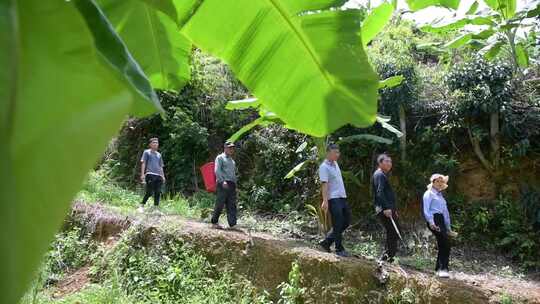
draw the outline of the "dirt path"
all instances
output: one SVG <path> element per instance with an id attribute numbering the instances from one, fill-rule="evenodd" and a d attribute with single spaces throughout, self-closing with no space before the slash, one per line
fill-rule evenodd
<path id="1" fill-rule="evenodd" d="M 455 272 L 448 281 L 478 287 L 487 292 L 487 294 L 496 298 L 499 295 L 508 295 L 515 299 L 528 301 L 526 303 L 540 303 L 540 282 L 534 281 L 527 281 L 522 279 L 501 277 L 491 274 L 468 274 L 461 272 Z M 209 234 L 216 234 L 224 237 L 233 238 L 243 238 L 249 234 L 253 237 L 286 242 L 292 242 L 292 248 L 296 251 L 302 251 L 316 259 L 325 258 L 335 258 L 334 254 L 325 253 L 309 246 L 300 240 L 291 238 L 287 239 L 276 238 L 265 233 L 248 233 L 246 228 L 242 231 L 220 230 L 211 229 L 208 224 L 197 221 L 186 220 L 178 216 L 167 215 L 162 217 L 172 222 L 182 223 L 183 228 L 194 233 L 202 231 Z M 430 278 L 432 275 L 404 266 L 390 267 L 395 271 L 404 272 L 409 276 L 421 274 Z M 340 258 L 337 260 L 347 260 L 352 261 L 366 259 L 361 257 L 351 257 L 349 258 Z M 439 281 L 445 281 L 443 278 Z"/>
<path id="2" fill-rule="evenodd" d="M 299 240 L 281 238 L 264 233 L 251 233 L 246 230 L 238 231 L 213 229 L 206 223 L 186 219 L 172 215 L 150 214 L 132 214 L 127 217 L 119 215 L 101 205 L 75 204 L 74 215 L 80 221 L 94 225 L 95 238 L 105 240 L 131 225 L 144 226 L 149 238 L 156 233 L 171 234 L 199 248 L 204 255 L 216 264 L 225 263 L 245 275 L 257 286 L 270 290 L 274 289 L 280 282 L 285 281 L 292 261 L 299 261 L 310 292 L 324 303 L 331 303 L 339 298 L 341 303 L 357 303 L 354 293 L 346 293 L 354 289 L 368 299 L 386 297 L 390 294 L 409 289 L 413 291 L 416 298 L 426 303 L 499 303 L 505 294 L 515 300 L 526 303 L 540 303 L 540 283 L 511 278 L 506 278 L 490 275 L 476 275 L 457 273 L 452 279 L 439 279 L 430 274 L 409 268 L 390 265 L 385 267 L 390 275 L 390 282 L 382 287 L 373 277 L 373 272 L 376 267 L 376 261 L 361 257 L 339 258 L 332 254 L 322 252 Z"/>
<path id="3" fill-rule="evenodd" d="M 62 298 L 70 294 L 78 292 L 84 288 L 90 281 L 88 274 L 89 274 L 89 266 L 85 266 L 71 273 L 66 275 L 64 279 L 63 279 L 57 283 L 53 292 L 52 293 L 52 297 L 56 299 Z"/>

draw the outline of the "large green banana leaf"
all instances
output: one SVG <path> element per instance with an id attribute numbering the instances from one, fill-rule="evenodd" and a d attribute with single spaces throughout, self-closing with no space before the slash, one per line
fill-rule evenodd
<path id="1" fill-rule="evenodd" d="M 261 102 L 267 110 L 273 112 L 291 128 L 310 135 L 323 136 L 346 124 L 364 127 L 375 123 L 378 78 L 369 63 L 363 48 L 361 36 L 361 13 L 356 10 L 327 10 L 345 1 L 325 0 L 204 0 L 176 0 L 177 10 L 166 12 L 168 16 L 177 16 L 183 32 L 195 45 L 227 62 L 235 74 Z"/>
<path id="2" fill-rule="evenodd" d="M 393 12 L 395 8 L 393 4 L 386 2 L 384 2 L 372 10 L 364 21 L 362 25 L 362 32 L 361 32 L 364 45 L 367 45 L 384 27 L 390 20 Z"/>
<path id="3" fill-rule="evenodd" d="M 460 2 L 460 0 L 406 0 L 407 3 L 409 7 L 412 11 L 416 11 L 432 6 L 439 6 L 448 8 L 453 9 L 458 9 Z"/>
<path id="4" fill-rule="evenodd" d="M 179 28 L 173 19 L 151 6 L 151 4 L 140 0 L 98 0 L 99 4 L 139 64 L 150 79 L 154 88 L 163 89 L 179 90 L 190 80 L 190 66 L 191 42 L 179 32 Z"/>
<path id="5" fill-rule="evenodd" d="M 467 16 L 462 18 L 450 19 L 444 19 L 429 25 L 423 26 L 421 29 L 424 31 L 432 33 L 444 33 L 457 30 L 462 28 L 468 25 L 480 25 L 495 26 L 496 24 L 490 16 Z"/>
<path id="6" fill-rule="evenodd" d="M 87 172 L 94 164 L 128 113 L 148 114 L 154 111 L 155 94 L 145 90 L 151 85 L 138 71 L 137 66 L 119 39 L 107 30 L 106 22 L 89 0 L 78 7 L 74 1 L 54 0 L 0 1 L 0 66 L 0 139 L 3 149 L 0 165 L 2 180 L 0 184 L 0 267 L 0 303 L 17 303 L 31 279 L 43 254 L 66 214 L 71 200 L 80 187 Z M 110 42 L 109 46 L 117 51 L 98 50 L 95 43 L 103 39 Z M 88 27 L 89 22 L 97 26 L 90 31 Z M 85 10 L 85 17 L 78 11 Z"/>
<path id="7" fill-rule="evenodd" d="M 484 0 L 484 1 L 489 7 L 495 11 L 499 12 L 505 19 L 509 19 L 513 17 L 515 15 L 517 2 L 516 0 Z"/>

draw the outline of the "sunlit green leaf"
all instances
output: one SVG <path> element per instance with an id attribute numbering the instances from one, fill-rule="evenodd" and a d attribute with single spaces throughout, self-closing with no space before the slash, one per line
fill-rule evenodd
<path id="1" fill-rule="evenodd" d="M 307 160 L 298 164 L 292 169 L 290 170 L 284 178 L 285 179 L 289 179 L 295 176 L 295 174 L 302 170 L 305 166 L 314 161 L 310 160 Z"/>
<path id="2" fill-rule="evenodd" d="M 227 141 L 235 142 L 241 137 L 254 128 L 258 126 L 267 126 L 273 123 L 277 123 L 284 124 L 281 120 L 275 113 L 267 111 L 266 109 L 260 109 L 259 114 L 261 116 L 248 124 L 244 126 L 232 135 Z"/>
<path id="3" fill-rule="evenodd" d="M 500 41 L 495 41 L 497 42 L 492 43 L 480 50 L 480 53 L 483 54 L 486 59 L 491 60 L 495 58 L 497 56 L 501 49 L 504 44 L 504 43 Z"/>
<path id="4" fill-rule="evenodd" d="M 263 118 L 265 117 L 259 117 L 253 121 L 248 124 L 244 126 L 232 135 L 227 141 L 234 142 L 236 142 L 238 139 L 251 130 L 256 127 L 259 126 L 266 124 L 268 122 Z"/>
<path id="5" fill-rule="evenodd" d="M 439 6 L 453 9 L 457 9 L 459 5 L 460 1 L 461 0 L 406 0 L 407 4 L 412 11 L 417 11 L 430 6 Z"/>
<path id="6" fill-rule="evenodd" d="M 474 33 L 472 36 L 473 39 L 487 39 L 493 35 L 494 33 L 495 35 L 495 30 L 491 29 L 488 29 L 481 31 L 477 33 Z"/>
<path id="7" fill-rule="evenodd" d="M 453 49 L 458 48 L 462 46 L 471 40 L 473 35 L 470 33 L 459 36 L 446 44 L 445 45 L 446 48 Z"/>
<path id="8" fill-rule="evenodd" d="M 391 18 L 394 8 L 393 4 L 386 2 L 384 2 L 370 12 L 362 24 L 362 28 L 361 32 L 363 44 L 366 45 L 384 28 Z"/>
<path id="9" fill-rule="evenodd" d="M 477 10 L 479 5 L 478 1 L 474 1 L 472 5 L 469 8 L 466 13 L 467 15 L 474 14 Z"/>
<path id="10" fill-rule="evenodd" d="M 229 110 L 238 110 L 252 108 L 257 108 L 260 104 L 260 103 L 257 98 L 250 98 L 248 99 L 229 101 L 226 105 L 226 109 Z"/>
<path id="11" fill-rule="evenodd" d="M 489 7 L 493 10 L 497 11 L 499 7 L 499 0 L 484 0 L 484 1 L 488 6 Z"/>
<path id="12" fill-rule="evenodd" d="M 460 29 L 467 25 L 487 25 L 492 26 L 496 25 L 492 18 L 488 16 L 478 16 L 474 17 L 467 17 L 456 19 L 450 20 L 444 19 L 440 21 L 433 24 L 428 25 L 421 27 L 421 31 L 422 30 L 426 32 L 437 33 L 444 33 Z"/>
<path id="13" fill-rule="evenodd" d="M 135 58 L 149 77 L 154 88 L 174 90 L 180 90 L 189 80 L 191 75 L 190 66 L 191 42 L 180 33 L 176 21 L 143 1 L 139 0 L 97 0 L 108 18 L 113 24 Z M 150 1 L 155 4 L 159 2 L 164 4 L 168 1 Z"/>
<path id="14" fill-rule="evenodd" d="M 505 19 L 509 19 L 513 17 L 515 15 L 516 9 L 516 0 L 484 0 L 487 5 L 492 9 L 500 13 Z"/>
<path id="15" fill-rule="evenodd" d="M 304 151 L 308 144 L 308 143 L 309 142 L 305 141 L 296 149 L 295 153 L 300 153 Z"/>
<path id="16" fill-rule="evenodd" d="M 506 30 L 512 30 L 518 28 L 520 25 L 519 21 L 509 21 L 504 23 L 499 26 L 499 30 L 505 31 Z"/>
<path id="17" fill-rule="evenodd" d="M 283 5 L 290 13 L 294 14 L 298 14 L 306 12 L 311 12 L 323 10 L 327 10 L 333 8 L 338 8 L 344 5 L 348 0 L 295 0 L 293 1 L 281 1 L 279 5 Z"/>
<path id="18" fill-rule="evenodd" d="M 523 43 L 520 43 L 516 44 L 516 56 L 518 64 L 520 67 L 525 68 L 529 66 L 529 57 L 525 46 Z"/>
<path id="19" fill-rule="evenodd" d="M 448 51 L 442 48 L 442 43 L 438 42 L 433 42 L 429 43 L 426 43 L 420 44 L 416 46 L 418 50 L 421 50 L 429 52 L 433 54 L 444 54 L 448 52 Z"/>
<path id="20" fill-rule="evenodd" d="M 466 44 L 474 50 L 478 50 L 483 49 L 486 45 L 485 41 L 483 40 L 476 39 L 472 39 Z M 474 38 L 474 35 L 473 36 Z"/>
<path id="21" fill-rule="evenodd" d="M 233 72 L 260 101 L 265 108 L 277 114 L 290 128 L 310 135 L 323 136 L 346 124 L 361 126 L 371 125 L 375 120 L 377 99 L 378 79 L 369 63 L 361 42 L 361 12 L 357 10 L 324 10 L 341 1 L 308 0 L 290 1 L 281 0 L 267 1 L 239 0 L 226 2 L 218 0 L 187 0 L 174 2 L 183 9 L 177 9 L 179 22 L 183 25 L 182 32 L 199 47 L 229 64 Z M 298 14 L 305 11 L 313 11 L 308 14 Z"/>
<path id="22" fill-rule="evenodd" d="M 396 75 L 398 76 L 392 76 L 384 80 L 379 82 L 379 89 L 392 88 L 397 86 L 401 84 L 404 79 L 405 78 L 401 75 Z"/>
<path id="23" fill-rule="evenodd" d="M 85 20 L 73 2 L 59 0 L 41 1 L 8 1 L 0 1 L 0 65 L 0 138 L 5 148 L 0 163 L 0 169 L 7 178 L 0 185 L 0 241 L 3 245 L 0 251 L 0 303 L 17 303 L 31 279 L 49 243 L 65 217 L 74 194 L 81 186 L 86 174 L 93 166 L 129 112 L 148 113 L 154 108 L 150 100 L 145 100 L 139 88 L 133 87 L 141 84 L 135 78 L 132 63 L 122 50 L 122 45 L 113 39 L 100 22 L 104 22 L 95 10 L 88 11 Z M 120 48 L 114 55 L 101 48 L 97 50 L 95 43 L 111 40 L 110 48 Z M 90 31 L 86 23 L 92 19 L 98 27 Z M 118 71 L 118 66 L 124 66 L 127 70 Z"/>
<path id="24" fill-rule="evenodd" d="M 133 88 L 134 96 L 139 102 L 134 103 L 132 114 L 143 116 L 154 112 L 156 107 L 163 111 L 156 95 L 149 81 L 137 62 L 135 61 L 123 42 L 114 30 L 106 17 L 94 1 L 82 0 L 76 0 L 74 3 L 85 20 L 93 36 L 96 47 L 102 57 L 118 75 L 119 79 L 125 81 L 128 86 Z"/>
<path id="25" fill-rule="evenodd" d="M 378 143 L 387 144 L 389 145 L 393 143 L 393 141 L 389 139 L 382 137 L 370 134 L 355 134 L 357 135 L 353 135 L 342 138 L 337 142 L 340 143 L 350 143 L 360 141 L 372 141 Z"/>
<path id="26" fill-rule="evenodd" d="M 389 123 L 390 119 L 390 117 L 388 117 L 378 114 L 376 120 L 377 118 L 377 121 L 382 127 L 395 134 L 398 138 L 403 136 L 403 133 L 400 131 L 395 127 Z"/>

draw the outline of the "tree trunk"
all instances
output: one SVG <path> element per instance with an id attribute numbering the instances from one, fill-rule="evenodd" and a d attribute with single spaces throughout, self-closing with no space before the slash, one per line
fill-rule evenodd
<path id="1" fill-rule="evenodd" d="M 517 57 L 517 53 L 515 43 L 515 33 L 514 33 L 510 30 L 506 30 L 505 33 L 510 47 L 512 58 L 514 60 L 512 60 L 514 68 L 514 72 L 518 74 L 522 80 L 524 77 L 523 72 L 520 66 L 519 65 Z"/>
<path id="2" fill-rule="evenodd" d="M 197 170 L 195 162 L 195 158 L 193 158 L 192 166 L 193 170 L 193 181 L 195 193 L 199 191 L 198 182 L 197 174 Z"/>
<path id="3" fill-rule="evenodd" d="M 491 153 L 493 166 L 495 170 L 499 167 L 500 161 L 500 133 L 499 114 L 498 110 L 490 115 L 490 131 Z"/>
<path id="4" fill-rule="evenodd" d="M 492 166 L 489 162 L 485 157 L 483 152 L 482 152 L 478 138 L 475 137 L 472 133 L 470 123 L 467 128 L 469 138 L 472 145 L 474 151 L 476 155 L 484 167 L 491 173 L 492 173 Z"/>
<path id="5" fill-rule="evenodd" d="M 400 136 L 401 159 L 403 161 L 407 160 L 406 159 L 406 144 L 407 140 L 406 121 L 406 116 L 405 109 L 403 105 L 399 105 L 399 110 L 400 130 L 403 134 L 401 138 Z"/>

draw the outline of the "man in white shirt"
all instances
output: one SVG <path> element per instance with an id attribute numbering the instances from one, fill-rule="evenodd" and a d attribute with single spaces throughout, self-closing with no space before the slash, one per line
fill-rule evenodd
<path id="1" fill-rule="evenodd" d="M 320 207 L 324 210 L 329 210 L 332 217 L 333 228 L 324 240 L 318 244 L 327 252 L 331 252 L 330 248 L 333 243 L 335 244 L 336 255 L 344 257 L 349 256 L 342 244 L 342 235 L 346 228 L 350 225 L 351 219 L 351 211 L 346 200 L 347 197 L 343 180 L 339 166 L 337 162 L 340 156 L 339 147 L 335 144 L 330 144 L 327 148 L 327 156 L 319 168 L 319 177 L 321 184 L 321 189 L 323 201 Z"/>

